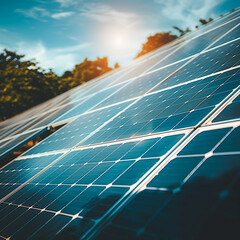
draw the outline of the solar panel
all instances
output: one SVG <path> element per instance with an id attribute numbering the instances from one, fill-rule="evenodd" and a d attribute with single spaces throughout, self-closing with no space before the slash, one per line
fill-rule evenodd
<path id="1" fill-rule="evenodd" d="M 163 47 L 137 59 L 127 66 L 106 74 L 50 100 L 0 124 L 0 158 L 4 156 L 47 129 L 65 123 L 65 125 L 32 148 L 0 169 L 0 239 L 149 239 L 233 239 L 238 233 L 239 214 L 238 210 L 240 157 L 239 138 L 240 129 L 239 110 L 239 69 L 239 10 L 236 10 Z"/>
<path id="2" fill-rule="evenodd" d="M 173 159 L 148 182 L 143 190 L 138 192 L 128 204 L 105 226 L 96 239 L 119 239 L 123 238 L 136 239 L 208 239 L 214 237 L 222 239 L 222 235 L 232 237 L 236 236 L 238 229 L 235 222 L 240 219 L 238 213 L 233 212 L 237 203 L 235 188 L 238 186 L 240 165 L 239 156 L 239 144 L 236 144 L 239 133 L 239 121 L 237 126 L 212 126 L 208 128 L 200 128 L 195 136 Z M 226 223 L 226 219 L 231 222 Z M 224 228 L 219 229 L 219 225 Z"/>

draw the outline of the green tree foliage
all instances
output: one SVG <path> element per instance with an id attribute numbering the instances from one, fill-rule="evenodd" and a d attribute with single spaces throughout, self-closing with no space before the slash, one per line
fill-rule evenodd
<path id="1" fill-rule="evenodd" d="M 203 25 L 204 25 L 214 20 L 211 18 L 207 19 L 209 20 L 201 19 L 199 19 L 199 22 Z"/>
<path id="2" fill-rule="evenodd" d="M 70 89 L 86 82 L 103 74 L 113 69 L 108 66 L 108 58 L 106 57 L 101 58 L 97 57 L 97 59 L 92 61 L 87 58 L 85 58 L 83 62 L 79 64 L 75 65 L 75 67 L 72 71 L 68 71 L 64 72 L 64 73 L 60 79 L 59 86 L 59 90 L 60 92 L 64 92 Z M 115 68 L 119 67 L 119 63 L 115 63 L 114 69 Z"/>
<path id="3" fill-rule="evenodd" d="M 172 27 L 180 33 L 180 36 L 182 36 L 191 31 L 188 27 L 184 30 L 179 28 L 180 27 L 174 26 Z"/>
<path id="4" fill-rule="evenodd" d="M 73 79 L 79 83 L 80 84 L 84 83 L 105 73 L 113 69 L 109 67 L 108 66 L 108 58 L 106 57 L 101 58 L 97 57 L 97 60 L 93 61 L 88 60 L 88 58 L 84 58 L 86 59 L 81 63 L 75 66 L 75 68 L 73 71 Z"/>
<path id="5" fill-rule="evenodd" d="M 119 68 L 120 66 L 118 62 L 116 62 L 114 66 L 115 69 Z"/>
<path id="6" fill-rule="evenodd" d="M 143 55 L 160 47 L 172 41 L 177 38 L 177 36 L 172 34 L 171 35 L 171 31 L 167 32 L 157 33 L 156 34 L 152 36 L 152 35 L 147 38 L 147 42 L 142 45 L 142 50 L 137 54 L 136 58 L 137 58 Z"/>
<path id="7" fill-rule="evenodd" d="M 99 58 L 95 61 L 91 61 L 86 58 L 82 63 L 76 65 L 73 71 L 67 71 L 60 77 L 58 76 L 50 70 L 46 71 L 37 66 L 36 62 L 32 61 L 23 60 L 24 55 L 19 55 L 15 52 L 10 51 L 5 49 L 0 55 L 0 121 L 13 116 L 27 109 L 47 100 L 83 83 L 84 83 L 109 71 L 113 69 L 108 66 L 108 61 L 107 57 Z M 120 65 L 116 64 L 114 65 L 118 66 Z"/>
<path id="8" fill-rule="evenodd" d="M 12 52 L 5 49 L 0 55 L 0 110 L 1 114 L 0 119 L 2 120 L 21 112 L 26 109 L 57 95 L 58 92 L 56 91 L 58 83 L 58 78 L 52 71 L 46 72 L 39 68 L 34 61 L 25 61 L 21 58 L 25 57 L 23 55 L 19 55 L 15 52 Z"/>

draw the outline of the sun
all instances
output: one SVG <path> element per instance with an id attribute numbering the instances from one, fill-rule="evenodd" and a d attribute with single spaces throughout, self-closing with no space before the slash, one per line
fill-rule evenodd
<path id="1" fill-rule="evenodd" d="M 135 31 L 131 31 L 127 28 L 122 26 L 112 26 L 108 28 L 106 28 L 99 33 L 101 33 L 99 39 L 99 46 L 101 46 L 101 51 L 106 55 L 113 61 L 119 61 L 119 59 L 127 59 L 130 55 L 135 47 L 136 43 L 136 38 Z"/>
<path id="2" fill-rule="evenodd" d="M 124 47 L 125 43 L 126 44 L 123 34 L 115 34 L 114 36 L 113 34 L 112 41 L 113 46 L 118 47 L 116 48 L 120 48 Z"/>

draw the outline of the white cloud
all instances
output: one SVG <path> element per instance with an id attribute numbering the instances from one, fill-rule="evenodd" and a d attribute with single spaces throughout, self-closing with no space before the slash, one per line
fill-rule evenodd
<path id="1" fill-rule="evenodd" d="M 190 0 L 170 0 L 166 1 L 162 0 L 155 0 L 155 2 L 159 4 L 161 7 L 161 13 L 165 16 L 160 16 L 172 20 L 179 21 L 181 22 L 175 25 L 184 25 L 189 27 L 192 28 L 196 25 L 199 18 L 207 18 L 211 17 L 210 13 L 213 8 L 223 1 L 224 0 L 200 0 L 196 1 Z"/>
<path id="2" fill-rule="evenodd" d="M 80 15 L 97 21 L 103 23 L 110 22 L 108 23 L 116 24 L 114 23 L 120 24 L 126 27 L 133 26 L 138 23 L 140 19 L 138 15 L 134 13 L 128 12 L 124 12 L 117 10 L 106 4 L 98 3 L 89 3 L 84 5 L 82 9 L 80 11 Z"/>
<path id="3" fill-rule="evenodd" d="M 57 2 L 62 6 L 60 7 L 68 7 L 74 5 L 76 2 L 76 0 L 54 0 Z"/>
<path id="4" fill-rule="evenodd" d="M 55 19 L 60 19 L 69 17 L 73 15 L 75 13 L 72 11 L 68 11 L 70 12 L 63 12 L 52 14 L 51 17 Z"/>
<path id="5" fill-rule="evenodd" d="M 33 7 L 29 9 L 16 9 L 15 11 L 19 13 L 20 13 L 26 17 L 32 18 L 35 19 L 42 21 L 46 21 L 46 17 L 50 17 L 57 20 L 60 19 L 69 17 L 73 15 L 74 13 L 73 11 L 69 11 L 63 12 L 52 13 L 48 10 L 40 7 Z"/>
<path id="6" fill-rule="evenodd" d="M 54 51 L 56 53 L 63 53 L 74 52 L 82 50 L 87 48 L 91 46 L 91 43 L 83 43 L 81 44 L 80 44 L 68 47 L 60 48 L 55 48 Z"/>
<path id="7" fill-rule="evenodd" d="M 4 28 L 0 28 L 0 31 L 3 32 L 8 32 L 8 30 Z"/>
<path id="8" fill-rule="evenodd" d="M 19 13 L 20 13 L 26 17 L 33 18 L 35 19 L 44 21 L 43 18 L 47 16 L 50 16 L 50 12 L 46 9 L 38 7 L 33 7 L 29 9 L 16 9 L 15 11 Z"/>

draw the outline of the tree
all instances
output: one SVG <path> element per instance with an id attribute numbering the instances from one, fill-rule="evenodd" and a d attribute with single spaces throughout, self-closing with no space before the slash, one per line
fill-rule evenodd
<path id="1" fill-rule="evenodd" d="M 184 30 L 183 30 L 176 26 L 173 26 L 173 28 L 178 31 L 179 31 L 180 35 L 181 36 L 182 36 L 191 31 L 188 27 Z"/>
<path id="2" fill-rule="evenodd" d="M 204 25 L 214 20 L 211 18 L 207 19 L 209 20 L 201 19 L 199 19 L 199 22 L 203 25 Z"/>
<path id="3" fill-rule="evenodd" d="M 73 71 L 67 71 L 60 77 L 51 71 L 53 70 L 46 71 L 37 66 L 36 61 L 23 60 L 24 56 L 8 50 L 4 49 L 0 54 L 0 121 L 4 120 L 40 103 L 60 94 L 70 89 L 112 70 L 108 65 L 108 57 L 98 58 L 92 62 L 86 58 L 82 63 L 76 65 Z M 120 67 L 117 62 L 114 67 Z"/>
<path id="4" fill-rule="evenodd" d="M 152 36 L 151 34 L 147 39 L 147 43 L 146 41 L 142 46 L 142 50 L 137 54 L 136 58 L 137 58 L 145 54 L 162 46 L 176 39 L 178 37 L 175 35 L 171 34 L 171 31 L 167 32 L 157 33 Z"/>
<path id="5" fill-rule="evenodd" d="M 79 84 L 85 83 L 86 82 L 103 74 L 113 69 L 108 66 L 108 58 L 106 57 L 101 58 L 97 57 L 97 60 L 93 61 L 88 60 L 88 58 L 85 58 L 83 62 L 79 64 L 76 65 L 73 71 L 73 79 Z"/>
<path id="6" fill-rule="evenodd" d="M 115 69 L 120 67 L 120 66 L 118 62 L 116 62 L 114 66 Z"/>
<path id="7" fill-rule="evenodd" d="M 0 54 L 0 111 L 1 113 L 0 120 L 3 120 L 14 115 L 23 111 L 31 107 L 55 96 L 58 94 L 58 76 L 51 71 L 45 72 L 33 61 L 27 61 L 23 60 L 24 55 L 20 55 L 15 52 L 10 51 L 6 49 Z"/>

